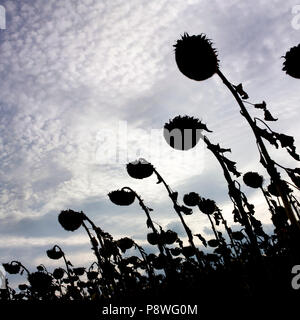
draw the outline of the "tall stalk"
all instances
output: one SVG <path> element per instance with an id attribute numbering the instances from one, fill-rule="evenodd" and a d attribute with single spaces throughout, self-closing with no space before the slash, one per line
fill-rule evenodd
<path id="1" fill-rule="evenodd" d="M 237 92 L 231 83 L 227 79 L 219 69 L 218 69 L 216 73 L 221 79 L 225 85 L 230 91 L 234 97 L 238 104 L 241 110 L 241 115 L 246 119 L 250 126 L 255 136 L 257 144 L 261 157 L 261 164 L 265 167 L 271 178 L 274 182 L 277 190 L 281 198 L 286 211 L 286 213 L 291 223 L 298 226 L 300 229 L 300 226 L 295 216 L 290 204 L 286 193 L 283 189 L 281 183 L 280 175 L 275 166 L 275 162 L 271 158 L 264 144 L 260 135 L 257 130 L 256 125 L 247 110 L 242 100 Z"/>
<path id="2" fill-rule="evenodd" d="M 169 196 L 173 203 L 173 206 L 176 212 L 179 217 L 188 237 L 189 242 L 195 253 L 198 262 L 200 266 L 204 266 L 203 262 L 195 245 L 193 240 L 193 236 L 191 231 L 187 225 L 183 217 L 179 206 L 176 199 L 175 200 L 174 194 L 169 186 L 159 173 L 158 173 L 156 169 L 154 169 L 154 173 L 155 173 L 157 177 L 159 182 L 162 182 L 166 189 L 169 195 Z"/>

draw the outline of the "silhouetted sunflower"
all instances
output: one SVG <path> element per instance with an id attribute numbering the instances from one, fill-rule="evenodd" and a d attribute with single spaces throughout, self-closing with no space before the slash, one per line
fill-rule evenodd
<path id="1" fill-rule="evenodd" d="M 64 269 L 60 268 L 56 268 L 53 272 L 53 277 L 57 280 L 58 280 L 63 278 L 65 272 Z"/>
<path id="2" fill-rule="evenodd" d="M 84 274 L 85 270 L 85 268 L 83 267 L 76 267 L 78 268 L 73 268 L 73 272 L 76 274 L 74 275 L 81 276 Z"/>
<path id="3" fill-rule="evenodd" d="M 149 177 L 153 174 L 154 168 L 152 164 L 141 158 L 141 159 L 135 161 L 127 164 L 127 171 L 129 175 L 133 178 L 138 179 L 143 179 Z"/>
<path id="4" fill-rule="evenodd" d="M 191 79 L 198 81 L 205 80 L 209 78 L 215 74 L 219 66 L 219 61 L 217 57 L 217 51 L 212 46 L 212 42 L 204 34 L 189 36 L 188 32 L 184 34 L 181 39 L 177 40 L 176 44 L 174 45 L 175 49 L 175 57 L 177 65 L 180 71 L 186 76 Z"/>
<path id="5" fill-rule="evenodd" d="M 152 245 L 157 245 L 159 243 L 160 239 L 159 234 L 157 234 L 153 232 L 152 233 L 148 233 L 147 236 L 147 241 Z"/>
<path id="6" fill-rule="evenodd" d="M 232 232 L 232 238 L 235 240 L 241 241 L 242 240 L 245 238 L 244 234 L 240 231 L 234 231 L 236 232 Z"/>
<path id="7" fill-rule="evenodd" d="M 113 203 L 117 205 L 123 206 L 127 206 L 132 204 L 134 202 L 135 198 L 135 193 L 129 190 L 126 190 L 122 189 L 120 190 L 116 190 L 109 193 L 108 196 Z"/>
<path id="8" fill-rule="evenodd" d="M 171 245 L 172 244 L 176 241 L 178 237 L 177 233 L 171 230 L 167 230 L 166 232 L 163 231 L 161 235 L 161 241 L 165 244 Z"/>
<path id="9" fill-rule="evenodd" d="M 130 249 L 134 245 L 134 241 L 131 239 L 127 237 L 125 237 L 120 239 L 116 242 L 118 247 L 120 248 L 123 253 L 125 253 L 126 250 Z"/>
<path id="10" fill-rule="evenodd" d="M 17 286 L 19 287 L 18 288 L 23 291 L 28 289 L 28 286 L 25 284 L 21 284 Z"/>
<path id="11" fill-rule="evenodd" d="M 200 195 L 194 192 L 190 192 L 189 194 L 185 194 L 183 198 L 183 203 L 184 201 L 185 205 L 190 206 L 197 206 L 199 202 L 200 197 L 198 196 Z"/>
<path id="12" fill-rule="evenodd" d="M 52 284 L 52 277 L 46 273 L 42 272 L 36 272 L 29 274 L 28 279 L 28 280 L 33 290 L 38 292 L 43 293 L 49 292 L 49 290 Z"/>
<path id="13" fill-rule="evenodd" d="M 220 243 L 219 242 L 219 241 L 215 239 L 210 239 L 212 240 L 208 240 L 207 242 L 210 247 L 218 247 Z"/>
<path id="14" fill-rule="evenodd" d="M 63 252 L 55 246 L 53 248 L 46 251 L 47 255 L 50 259 L 57 260 L 61 258 L 62 256 L 63 258 Z"/>
<path id="15" fill-rule="evenodd" d="M 199 204 L 199 209 L 204 213 L 208 215 L 209 215 L 215 212 L 216 208 L 216 205 L 214 201 L 209 199 L 201 198 L 200 197 Z"/>
<path id="16" fill-rule="evenodd" d="M 16 262 L 13 262 L 9 263 L 4 263 L 2 264 L 6 272 L 8 272 L 10 274 L 18 274 L 20 271 L 20 264 Z"/>
<path id="17" fill-rule="evenodd" d="M 186 246 L 182 248 L 182 254 L 186 257 L 190 257 L 194 255 L 195 255 L 195 251 L 193 247 L 191 246 Z"/>
<path id="18" fill-rule="evenodd" d="M 175 248 L 171 248 L 170 251 L 173 256 L 177 256 L 181 254 L 181 249 L 177 247 Z"/>
<path id="19" fill-rule="evenodd" d="M 255 172 L 248 172 L 244 174 L 243 179 L 244 183 L 248 186 L 254 188 L 261 188 L 263 183 L 263 177 L 257 173 Z"/>
<path id="20" fill-rule="evenodd" d="M 177 150 L 188 150 L 194 147 L 199 141 L 202 136 L 201 132 L 204 130 L 211 132 L 199 119 L 185 115 L 186 116 L 177 116 L 164 125 L 164 137 L 167 143 L 173 148 Z"/>
<path id="21" fill-rule="evenodd" d="M 84 216 L 83 212 L 76 212 L 70 209 L 69 210 L 61 211 L 61 212 L 58 217 L 58 220 L 61 225 L 65 230 L 70 231 L 74 231 L 78 229 L 81 225 L 83 221 L 84 217 Z"/>
<path id="22" fill-rule="evenodd" d="M 292 47 L 287 53 L 286 51 L 286 55 L 283 57 L 285 60 L 283 64 L 283 71 L 286 71 L 287 74 L 295 78 L 300 79 L 300 44 L 297 44 L 299 45 Z"/>

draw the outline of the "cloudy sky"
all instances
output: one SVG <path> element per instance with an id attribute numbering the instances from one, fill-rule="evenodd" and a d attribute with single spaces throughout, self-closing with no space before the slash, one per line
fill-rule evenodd
<path id="1" fill-rule="evenodd" d="M 72 262 L 77 265 L 88 265 L 93 259 L 88 240 L 82 229 L 70 234 L 63 230 L 57 220 L 58 213 L 65 209 L 82 210 L 101 227 L 116 238 L 128 235 L 151 250 L 145 242 L 146 227 L 144 214 L 136 203 L 129 207 L 117 207 L 108 200 L 107 192 L 127 185 L 136 190 L 153 210 L 153 219 L 164 227 L 173 229 L 183 234 L 170 202 L 162 185 L 157 185 L 154 177 L 139 181 L 129 178 L 125 168 L 126 162 L 141 157 L 150 160 L 174 190 L 178 191 L 180 202 L 185 193 L 194 191 L 217 202 L 230 222 L 232 207 L 228 200 L 226 184 L 216 161 L 200 142 L 193 151 L 173 151 L 165 142 L 162 133 L 163 124 L 175 116 L 186 114 L 200 118 L 214 132 L 209 134 L 210 141 L 232 148 L 230 159 L 235 160 L 239 171 L 253 170 L 266 174 L 258 163 L 258 155 L 253 137 L 234 100 L 217 76 L 203 82 L 189 80 L 180 73 L 175 63 L 173 45 L 184 32 L 191 34 L 206 33 L 218 51 L 221 71 L 235 84 L 242 82 L 253 104 L 266 100 L 269 109 L 279 120 L 272 124 L 274 130 L 294 136 L 299 147 L 300 133 L 298 112 L 300 82 L 286 75 L 282 70 L 282 57 L 289 48 L 298 44 L 300 37 L 297 14 L 297 1 L 265 1 L 149 0 L 79 0 L 33 0 L 11 1 L 0 1 L 6 11 L 6 30 L 0 30 L 0 181 L 0 262 L 20 260 L 31 269 L 41 263 L 51 267 L 60 266 L 60 261 L 52 262 L 46 257 L 45 250 L 56 244 L 61 245 Z M 196 211 L 186 219 L 193 230 L 210 236 L 207 218 Z M 257 214 L 268 227 L 269 215 L 260 195 L 243 185 L 249 198 L 257 207 Z M 297 164 L 289 158 L 285 150 L 271 152 L 279 162 L 294 168 Z M 261 112 L 251 110 L 252 115 L 261 116 Z"/>

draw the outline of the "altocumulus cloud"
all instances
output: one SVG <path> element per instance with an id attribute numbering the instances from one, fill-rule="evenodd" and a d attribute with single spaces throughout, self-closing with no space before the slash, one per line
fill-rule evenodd
<path id="1" fill-rule="evenodd" d="M 163 0 L 95 1 L 91 0 L 53 1 L 31 1 L 3 1 L 7 15 L 7 29 L 0 32 L 0 52 L 1 93 L 0 108 L 0 205 L 1 231 L 10 230 L 6 244 L 0 244 L 2 256 L 6 259 L 22 258 L 22 250 L 17 250 L 17 243 L 29 248 L 23 256 L 24 264 L 46 263 L 45 252 L 46 244 L 56 243 L 75 249 L 74 261 L 91 260 L 83 253 L 82 246 L 87 246 L 87 240 L 81 235 L 65 234 L 56 221 L 58 211 L 68 208 L 85 211 L 102 227 L 116 237 L 136 235 L 140 243 L 145 241 L 142 236 L 146 231 L 144 218 L 137 205 L 127 208 L 117 208 L 109 202 L 106 195 L 110 190 L 128 185 L 134 188 L 154 210 L 154 219 L 164 226 L 176 226 L 177 221 L 170 204 L 160 185 L 156 185 L 153 177 L 140 181 L 129 179 L 123 163 L 100 163 L 98 155 L 105 152 L 96 136 L 105 129 L 116 130 L 119 121 L 127 121 L 128 138 L 127 145 L 131 155 L 151 156 L 147 135 L 140 142 L 141 133 L 161 128 L 172 117 L 185 113 L 199 117 L 212 131 L 211 140 L 232 149 L 231 159 L 238 161 L 238 170 L 257 170 L 264 173 L 257 165 L 258 157 L 255 144 L 232 99 L 216 78 L 198 84 L 183 77 L 176 68 L 172 45 L 184 31 L 194 34 L 205 32 L 213 39 L 219 51 L 222 69 L 233 82 L 243 82 L 254 103 L 266 100 L 271 111 L 279 120 L 274 129 L 295 136 L 297 146 L 300 136 L 297 119 L 298 91 L 299 83 L 281 72 L 281 57 L 289 47 L 298 43 L 299 32 L 291 27 L 293 1 L 287 1 L 283 4 L 278 1 L 258 1 L 254 4 L 241 1 L 171 1 Z M 224 194 L 227 187 L 219 176 L 220 169 L 215 161 L 201 145 L 197 147 L 197 164 L 193 153 L 187 153 L 182 161 L 183 156 L 169 149 L 162 137 L 156 141 L 161 145 L 159 157 L 153 163 L 174 189 L 182 195 L 186 192 L 197 191 L 204 196 L 213 198 L 222 208 L 226 217 L 231 221 L 231 206 Z M 245 188 L 250 198 L 258 207 L 264 222 L 267 223 L 266 210 L 259 195 Z M 205 217 L 197 213 L 187 219 L 199 232 L 208 225 Z M 286 165 L 296 166 L 282 153 L 273 153 Z M 243 152 L 246 140 L 248 153 Z"/>

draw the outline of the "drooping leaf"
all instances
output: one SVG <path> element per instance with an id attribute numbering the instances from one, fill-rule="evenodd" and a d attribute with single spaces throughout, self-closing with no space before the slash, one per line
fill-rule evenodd
<path id="1" fill-rule="evenodd" d="M 241 98 L 245 100 L 249 98 L 248 94 L 244 91 L 242 84 L 242 83 L 238 84 L 237 86 L 233 86 L 237 92 L 241 97 Z"/>
<path id="2" fill-rule="evenodd" d="M 266 103 L 264 100 L 263 102 L 258 104 L 254 104 L 254 107 L 260 109 L 266 110 Z"/>
<path id="3" fill-rule="evenodd" d="M 269 110 L 265 109 L 264 112 L 264 120 L 269 121 L 277 121 L 278 119 L 277 117 L 277 119 L 272 116 Z"/>
<path id="4" fill-rule="evenodd" d="M 200 234 L 195 234 L 195 236 L 197 236 L 204 246 L 207 247 L 207 243 L 204 237 Z"/>
<path id="5" fill-rule="evenodd" d="M 300 188 L 300 176 L 297 174 L 292 170 L 286 170 L 287 173 L 295 185 L 299 188 Z"/>
<path id="6" fill-rule="evenodd" d="M 273 145 L 277 148 L 279 147 L 279 146 L 276 139 L 273 135 L 273 133 L 269 133 L 266 129 L 262 129 L 257 126 L 255 127 L 257 128 L 255 128 L 258 134 L 265 139 L 269 141 L 269 143 Z"/>
<path id="7" fill-rule="evenodd" d="M 171 197 L 173 201 L 177 201 L 178 196 L 178 192 L 174 192 L 169 196 Z"/>
<path id="8" fill-rule="evenodd" d="M 226 166 L 228 170 L 236 176 L 239 177 L 241 174 L 242 173 L 238 172 L 235 165 L 236 165 L 236 162 L 230 160 L 223 156 L 222 159 L 225 163 Z"/>

